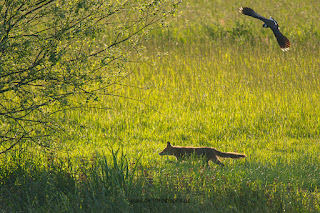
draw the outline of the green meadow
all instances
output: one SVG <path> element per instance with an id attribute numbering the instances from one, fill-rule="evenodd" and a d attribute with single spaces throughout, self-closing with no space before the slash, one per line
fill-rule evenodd
<path id="1" fill-rule="evenodd" d="M 28 148 L 27 144 L 0 156 L 0 212 L 7 212 L 229 212 L 320 212 L 320 48 L 319 1 L 307 0 L 302 2 L 284 0 L 263 2 L 249 1 L 191 0 L 181 2 L 177 13 L 171 18 L 169 27 L 153 30 L 144 42 L 143 55 L 133 55 L 125 66 L 128 76 L 113 86 L 111 95 L 100 97 L 98 103 L 99 109 L 87 108 L 62 112 L 56 115 L 64 124 L 64 134 L 48 149 L 37 147 Z M 211 146 L 221 151 L 245 153 L 247 157 L 243 159 L 222 159 L 224 167 L 209 162 L 209 167 L 205 167 L 197 160 L 178 161 L 172 156 L 159 156 L 159 152 L 165 148 L 167 141 L 179 146 Z M 281 32 L 291 41 L 290 51 L 282 52 L 271 30 L 262 27 L 262 22 L 237 12 L 241 6 L 248 6 L 264 17 L 272 16 L 279 23 Z"/>

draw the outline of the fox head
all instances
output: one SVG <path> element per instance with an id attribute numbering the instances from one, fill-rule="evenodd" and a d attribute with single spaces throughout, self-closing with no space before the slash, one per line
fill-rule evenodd
<path id="1" fill-rule="evenodd" d="M 171 142 L 167 142 L 167 147 L 158 154 L 161 155 L 172 155 L 173 153 L 172 154 L 172 149 L 173 149 L 170 143 Z"/>

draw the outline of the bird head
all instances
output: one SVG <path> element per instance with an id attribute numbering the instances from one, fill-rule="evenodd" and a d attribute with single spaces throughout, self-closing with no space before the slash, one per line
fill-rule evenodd
<path id="1" fill-rule="evenodd" d="M 279 29 L 280 29 L 280 28 L 276 20 L 271 17 L 270 16 L 270 20 L 272 20 L 273 21 L 275 26 Z"/>

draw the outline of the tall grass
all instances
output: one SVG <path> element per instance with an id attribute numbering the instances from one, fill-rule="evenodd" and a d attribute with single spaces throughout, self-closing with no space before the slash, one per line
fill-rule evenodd
<path id="1" fill-rule="evenodd" d="M 106 110 L 87 109 L 64 112 L 56 115 L 70 127 L 68 133 L 55 143 L 52 152 L 44 152 L 26 147 L 24 154 L 15 151 L 1 157 L 0 179 L 1 183 L 0 208 L 4 211 L 57 211 L 61 212 L 116 211 L 130 212 L 153 211 L 166 212 L 171 211 L 240 212 L 320 212 L 319 176 L 320 122 L 320 77 L 319 36 L 320 28 L 317 15 L 320 11 L 317 1 L 294 1 L 246 2 L 207 1 L 183 1 L 178 19 L 172 21 L 171 27 L 153 32 L 146 43 L 144 62 L 126 64 L 126 68 L 131 75 L 114 88 L 113 96 L 101 97 L 100 106 Z M 240 160 L 224 159 L 225 168 L 212 164 L 206 169 L 197 161 L 176 162 L 171 156 L 161 158 L 158 154 L 168 141 L 175 145 L 211 146 L 223 151 L 234 151 L 245 153 L 248 157 Z M 291 40 L 292 49 L 285 53 L 281 51 L 271 31 L 260 27 L 263 23 L 238 13 L 239 6 L 249 6 L 265 17 L 271 15 L 279 22 L 282 32 Z M 120 148 L 121 152 L 108 152 Z M 142 59 L 132 58 L 134 62 Z"/>
<path id="2" fill-rule="evenodd" d="M 131 209 L 126 199 L 134 188 L 134 175 L 136 166 L 132 166 L 126 161 L 126 157 L 118 151 L 111 150 L 111 154 L 110 158 L 98 154 L 94 155 L 89 159 L 83 157 L 77 161 L 66 163 L 63 159 L 55 158 L 49 155 L 46 161 L 25 156 L 23 162 L 21 162 L 21 156 L 12 156 L 11 161 L 9 165 L 2 165 L 1 170 L 1 207 L 2 211 L 15 212 L 21 211 L 26 212 L 80 212 L 115 211 L 125 211 Z"/>

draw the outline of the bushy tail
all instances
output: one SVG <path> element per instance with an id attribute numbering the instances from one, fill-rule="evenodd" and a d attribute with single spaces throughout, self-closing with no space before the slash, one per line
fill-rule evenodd
<path id="1" fill-rule="evenodd" d="M 217 155 L 220 157 L 231 158 L 241 158 L 246 157 L 246 155 L 238 153 L 228 152 L 223 152 L 217 151 Z"/>

